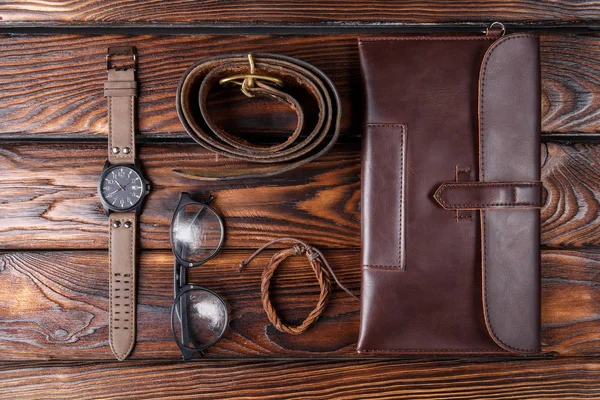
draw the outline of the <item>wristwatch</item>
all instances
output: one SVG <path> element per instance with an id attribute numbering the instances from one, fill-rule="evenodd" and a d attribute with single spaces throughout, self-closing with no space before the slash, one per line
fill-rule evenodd
<path id="1" fill-rule="evenodd" d="M 108 102 L 108 157 L 98 184 L 98 194 L 104 209 L 109 218 L 109 343 L 112 351 L 118 360 L 124 360 L 134 348 L 136 333 L 136 262 L 137 216 L 141 213 L 144 199 L 151 189 L 149 183 L 143 176 L 139 162 L 136 157 L 135 138 L 135 109 L 137 93 L 137 84 L 135 77 L 137 62 L 135 47 L 110 47 L 106 58 L 108 78 L 104 85 L 104 94 Z"/>

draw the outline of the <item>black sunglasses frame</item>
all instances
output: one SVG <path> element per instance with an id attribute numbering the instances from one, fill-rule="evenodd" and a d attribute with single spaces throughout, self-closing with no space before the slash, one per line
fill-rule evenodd
<path id="1" fill-rule="evenodd" d="M 224 241 L 225 231 L 225 227 L 222 219 L 215 209 L 208 204 L 214 199 L 211 195 L 206 204 L 195 200 L 187 193 L 181 193 L 179 201 L 172 218 L 170 229 L 170 240 L 171 248 L 175 258 L 174 265 L 174 301 L 171 310 L 171 329 L 176 342 L 183 356 L 184 360 L 190 360 L 197 352 L 200 356 L 204 356 L 204 350 L 212 346 L 221 339 L 225 332 L 229 323 L 229 317 L 228 313 L 224 314 L 226 319 L 222 330 L 213 342 L 206 345 L 200 346 L 191 339 L 188 332 L 188 327 L 187 314 L 183 314 L 179 311 L 186 308 L 186 294 L 194 290 L 203 291 L 211 294 L 221 301 L 226 310 L 228 309 L 226 303 L 223 298 L 213 291 L 202 286 L 187 283 L 187 269 L 199 266 L 212 259 L 220 250 Z M 219 244 L 213 253 L 208 257 L 201 261 L 193 263 L 185 260 L 176 253 L 174 243 L 173 226 L 178 213 L 185 207 L 191 204 L 196 204 L 202 206 L 201 210 L 205 208 L 213 212 L 219 222 L 221 229 L 221 235 Z M 177 313 L 181 326 L 182 342 L 189 343 L 193 343 L 194 347 L 192 348 L 183 345 L 178 339 L 175 328 L 175 313 Z"/>

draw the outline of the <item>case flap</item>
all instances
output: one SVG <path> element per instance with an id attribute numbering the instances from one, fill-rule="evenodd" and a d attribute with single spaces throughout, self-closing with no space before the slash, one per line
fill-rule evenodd
<path id="1" fill-rule="evenodd" d="M 488 50 L 481 65 L 479 86 L 479 182 L 536 182 L 540 181 L 540 84 L 539 45 L 537 35 L 513 34 L 499 39 Z M 540 345 L 539 333 L 540 309 L 539 270 L 540 216 L 539 209 L 512 209 L 480 210 L 481 233 L 483 304 L 485 320 L 490 334 L 500 347 L 513 352 L 538 352 Z"/>

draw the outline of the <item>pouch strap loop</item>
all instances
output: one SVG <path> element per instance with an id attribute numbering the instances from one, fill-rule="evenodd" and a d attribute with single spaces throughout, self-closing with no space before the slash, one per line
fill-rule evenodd
<path id="1" fill-rule="evenodd" d="M 517 208 L 522 208 L 529 209 L 542 207 L 542 186 L 541 182 L 445 182 L 440 185 L 432 197 L 446 210 L 471 210 Z"/>

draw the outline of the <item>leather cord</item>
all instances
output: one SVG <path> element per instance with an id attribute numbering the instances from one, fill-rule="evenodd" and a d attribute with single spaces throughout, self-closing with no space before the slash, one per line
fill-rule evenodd
<path id="1" fill-rule="evenodd" d="M 205 148 L 220 155 L 262 165 L 210 170 L 178 169 L 172 172 L 184 177 L 197 180 L 229 180 L 272 176 L 295 169 L 323 155 L 334 145 L 339 135 L 341 112 L 341 103 L 335 86 L 323 72 L 310 64 L 290 57 L 271 54 L 236 54 L 209 58 L 191 66 L 181 79 L 177 92 L 176 102 L 179 119 L 191 138 Z M 284 143 L 268 146 L 253 144 L 221 129 L 211 118 L 206 104 L 209 93 L 228 80 L 242 86 L 242 90 L 248 97 L 267 97 L 288 105 L 297 114 L 297 127 Z M 307 116 L 302 104 L 292 94 L 303 93 L 302 102 L 314 102 L 313 108 L 319 111 Z M 276 87 L 272 80 L 283 84 L 282 88 Z M 245 77 L 243 81 L 232 79 L 238 76 Z M 312 121 L 309 127 L 306 121 Z"/>
<path id="2" fill-rule="evenodd" d="M 256 251 L 245 261 L 239 264 L 239 271 L 261 252 L 271 245 L 280 242 L 292 242 L 296 244 L 291 248 L 283 250 L 276 253 L 271 259 L 263 271 L 261 281 L 261 298 L 263 306 L 269 320 L 278 331 L 295 335 L 303 333 L 306 330 L 318 319 L 325 309 L 331 289 L 330 274 L 340 288 L 358 301 L 360 299 L 355 295 L 340 282 L 322 253 L 317 249 L 295 238 L 280 238 L 268 242 Z M 270 299 L 270 288 L 271 280 L 277 268 L 283 261 L 289 257 L 298 255 L 304 255 L 307 259 L 315 274 L 320 287 L 320 292 L 318 301 L 316 306 L 309 314 L 307 318 L 298 325 L 291 325 L 283 322 L 277 313 Z"/>

